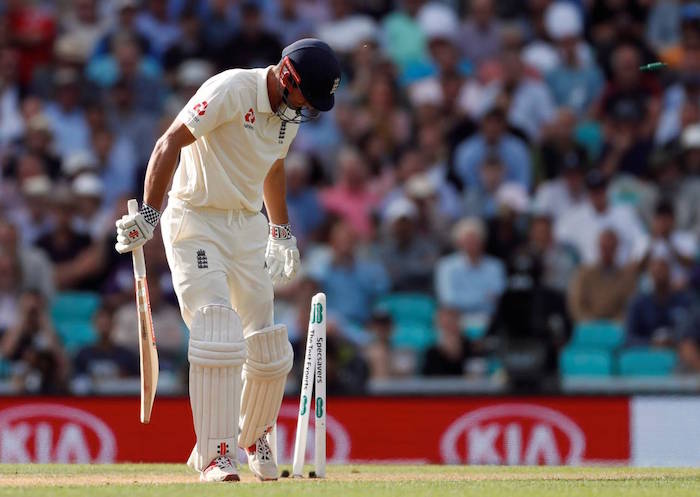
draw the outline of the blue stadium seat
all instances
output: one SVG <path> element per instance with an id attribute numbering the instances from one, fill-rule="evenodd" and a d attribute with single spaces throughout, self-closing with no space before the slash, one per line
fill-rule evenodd
<path id="1" fill-rule="evenodd" d="M 52 301 L 51 312 L 51 316 L 54 322 L 77 321 L 90 321 L 100 304 L 100 297 L 97 293 L 87 292 L 63 292 L 56 295 Z"/>
<path id="2" fill-rule="evenodd" d="M 578 323 L 573 332 L 573 336 L 570 343 L 578 347 L 609 350 L 613 350 L 621 346 L 625 339 L 625 330 L 620 324 L 610 321 L 593 321 Z"/>
<path id="3" fill-rule="evenodd" d="M 11 372 L 11 366 L 10 362 L 2 358 L 0 358 L 0 378 L 6 378 L 10 376 Z"/>
<path id="4" fill-rule="evenodd" d="M 559 360 L 560 371 L 563 376 L 610 376 L 613 372 L 613 360 L 612 353 L 603 349 L 587 348 L 569 345 L 561 352 Z"/>
<path id="5" fill-rule="evenodd" d="M 378 307 L 385 309 L 390 313 L 395 323 L 414 323 L 432 327 L 434 314 L 436 309 L 436 302 L 431 296 L 418 293 L 393 293 L 382 298 L 378 303 Z"/>
<path id="6" fill-rule="evenodd" d="M 89 321 L 83 321 L 78 320 L 74 321 L 58 321 L 54 323 L 57 332 L 66 350 L 70 355 L 74 355 L 83 347 L 91 344 L 95 342 L 97 338 L 96 332 Z"/>
<path id="7" fill-rule="evenodd" d="M 433 326 L 426 326 L 420 323 L 408 323 L 405 322 L 396 324 L 391 338 L 392 346 L 399 348 L 407 348 L 417 350 L 423 350 L 434 344 L 436 339 L 436 334 Z"/>
<path id="8" fill-rule="evenodd" d="M 634 347 L 620 352 L 618 360 L 618 368 L 621 375 L 626 376 L 668 376 L 672 374 L 677 362 L 677 356 L 674 351 L 663 349 L 655 349 L 643 347 Z"/>
<path id="9" fill-rule="evenodd" d="M 435 332 L 433 324 L 434 315 L 437 307 L 434 299 L 429 294 L 407 293 L 392 293 L 379 300 L 377 307 L 386 310 L 392 317 L 395 327 L 392 337 L 392 344 L 397 347 L 404 347 L 419 350 L 425 349 L 435 342 Z"/>
<path id="10" fill-rule="evenodd" d="M 463 331 L 463 335 L 472 340 L 478 340 L 484 337 L 488 329 L 487 325 L 469 325 Z"/>

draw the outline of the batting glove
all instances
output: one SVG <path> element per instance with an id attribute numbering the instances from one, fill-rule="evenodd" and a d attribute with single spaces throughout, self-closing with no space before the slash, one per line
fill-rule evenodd
<path id="1" fill-rule="evenodd" d="M 300 268 L 300 255 L 297 247 L 296 238 L 291 235 L 291 230 L 288 224 L 282 225 L 270 224 L 270 234 L 268 240 L 265 256 L 265 260 L 268 272 L 274 284 L 290 282 L 294 277 Z"/>
<path id="2" fill-rule="evenodd" d="M 149 240 L 153 238 L 153 234 L 160 217 L 160 212 L 146 204 L 143 204 L 138 214 L 134 215 L 125 215 L 120 219 L 116 221 L 117 235 L 117 242 L 114 248 L 121 254 L 129 252 L 144 245 Z"/>

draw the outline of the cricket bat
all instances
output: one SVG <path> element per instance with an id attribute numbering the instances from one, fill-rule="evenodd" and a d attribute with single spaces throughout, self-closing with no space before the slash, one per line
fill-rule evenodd
<path id="1" fill-rule="evenodd" d="M 132 251 L 138 321 L 140 372 L 140 421 L 144 424 L 149 424 L 154 401 L 158 379 L 159 367 L 155 336 L 153 327 L 146 273 L 145 261 L 143 248 L 140 247 Z M 128 211 L 130 215 L 138 213 L 138 203 L 136 199 L 130 199 L 128 203 Z"/>

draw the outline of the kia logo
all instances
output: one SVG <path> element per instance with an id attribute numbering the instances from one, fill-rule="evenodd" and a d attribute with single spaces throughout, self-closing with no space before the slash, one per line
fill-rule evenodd
<path id="1" fill-rule="evenodd" d="M 0 463 L 27 463 L 31 462 L 42 463 L 109 463 L 114 461 L 116 453 L 116 445 L 115 438 L 111 430 L 103 421 L 92 414 L 82 410 L 58 404 L 25 404 L 0 411 Z"/>
<path id="2" fill-rule="evenodd" d="M 282 404 L 277 422 L 277 436 L 278 458 L 279 463 L 292 461 L 298 409 L 297 405 Z M 343 426 L 334 418 L 327 414 L 326 421 L 328 442 L 327 447 L 327 453 L 328 461 L 332 463 L 343 463 L 348 461 L 351 446 L 349 434 Z M 314 421 L 310 422 L 307 438 L 306 460 L 311 462 L 315 441 Z M 314 416 L 309 417 L 312 421 Z"/>
<path id="3" fill-rule="evenodd" d="M 553 465 L 565 464 L 574 465 L 581 463 L 585 447 L 585 438 L 581 429 L 570 419 L 561 413 L 546 407 L 526 404 L 500 404 L 493 406 L 482 408 L 464 414 L 452 423 L 441 438 L 440 449 L 443 461 L 447 463 L 530 465 L 544 464 Z"/>

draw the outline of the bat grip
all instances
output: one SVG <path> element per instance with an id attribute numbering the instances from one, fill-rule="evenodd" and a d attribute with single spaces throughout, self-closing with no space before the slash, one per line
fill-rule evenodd
<path id="1" fill-rule="evenodd" d="M 134 275 L 136 279 L 145 278 L 146 276 L 145 257 L 144 259 L 143 247 L 138 248 L 133 250 L 132 253 L 133 266 L 134 270 Z M 129 199 L 127 206 L 129 215 L 134 215 L 139 213 L 138 205 L 138 201 L 135 199 Z"/>

